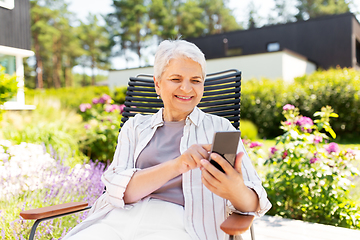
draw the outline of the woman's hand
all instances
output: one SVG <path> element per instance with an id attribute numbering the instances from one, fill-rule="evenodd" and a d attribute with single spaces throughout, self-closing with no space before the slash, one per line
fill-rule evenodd
<path id="1" fill-rule="evenodd" d="M 203 145 L 199 144 L 195 144 L 191 146 L 182 154 L 182 155 L 175 159 L 174 160 L 176 164 L 176 168 L 178 169 L 179 173 L 180 174 L 184 173 L 190 170 L 197 168 L 199 168 L 201 165 L 200 161 L 203 159 L 208 159 L 209 155 L 209 151 L 211 150 L 211 144 L 205 144 Z"/>
<path id="2" fill-rule="evenodd" d="M 225 173 L 221 172 L 208 161 L 209 160 L 203 159 L 201 160 L 202 182 L 208 189 L 217 195 L 221 197 L 230 201 L 236 209 L 245 212 L 253 211 L 257 211 L 259 207 L 259 200 L 257 194 L 252 190 L 247 187 L 244 183 L 241 166 L 242 166 L 242 158 L 245 153 L 241 152 L 237 154 L 235 162 L 235 166 L 233 167 L 223 158 L 219 154 L 213 153 L 211 154 L 211 158 L 219 164 L 223 169 Z"/>

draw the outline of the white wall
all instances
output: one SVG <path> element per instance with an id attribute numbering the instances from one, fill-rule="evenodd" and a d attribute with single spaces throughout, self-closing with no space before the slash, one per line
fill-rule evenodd
<path id="1" fill-rule="evenodd" d="M 311 73 L 316 70 L 316 65 L 300 55 L 287 50 L 282 51 L 241 56 L 207 60 L 207 73 L 211 73 L 231 69 L 237 69 L 241 71 L 243 80 L 254 78 L 261 79 L 259 78 L 282 79 L 285 81 L 290 82 L 296 77 Z M 138 68 L 113 71 L 109 71 L 109 86 L 112 90 L 116 86 L 126 86 L 128 82 L 129 77 L 142 73 L 153 74 L 153 67 L 146 67 L 144 68 Z"/>

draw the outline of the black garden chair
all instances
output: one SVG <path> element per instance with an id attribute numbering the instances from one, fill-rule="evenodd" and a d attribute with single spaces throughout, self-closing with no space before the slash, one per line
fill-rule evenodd
<path id="1" fill-rule="evenodd" d="M 241 76 L 241 72 L 237 70 L 229 70 L 206 75 L 204 94 L 202 99 L 198 106 L 204 112 L 228 118 L 235 128 L 239 129 L 240 123 Z M 126 94 L 125 105 L 121 126 L 131 117 L 135 116 L 135 114 L 152 114 L 157 112 L 163 105 L 162 100 L 157 98 L 152 75 L 141 74 L 135 77 L 131 77 L 128 86 Z M 42 208 L 24 211 L 19 214 L 26 220 L 36 220 L 33 225 L 29 238 L 29 240 L 33 240 L 36 229 L 40 222 L 59 217 L 90 209 L 91 208 L 86 202 L 78 202 L 76 203 L 68 203 Z M 254 240 L 254 235 L 252 223 L 254 216 L 236 214 L 232 213 L 221 225 L 221 229 L 226 233 L 230 235 L 230 239 L 245 232 L 250 228 L 252 240 Z"/>

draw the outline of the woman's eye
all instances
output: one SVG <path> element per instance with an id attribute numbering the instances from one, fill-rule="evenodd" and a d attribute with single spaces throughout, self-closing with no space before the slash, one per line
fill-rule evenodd
<path id="1" fill-rule="evenodd" d="M 201 81 L 199 80 L 192 80 L 193 83 L 201 83 Z"/>
<path id="2" fill-rule="evenodd" d="M 180 81 L 180 79 L 176 78 L 174 78 L 170 80 L 174 81 Z"/>

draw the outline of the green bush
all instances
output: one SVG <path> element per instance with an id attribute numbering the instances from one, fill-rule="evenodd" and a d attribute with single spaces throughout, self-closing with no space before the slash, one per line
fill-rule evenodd
<path id="1" fill-rule="evenodd" d="M 258 132 L 257 128 L 255 124 L 248 120 L 245 119 L 240 121 L 240 125 L 241 135 L 242 139 L 247 139 L 254 140 L 257 138 Z"/>
<path id="2" fill-rule="evenodd" d="M 4 114 L 4 118 L 1 123 L 0 134 L 0 140 L 2 138 L 10 140 L 14 144 L 19 144 L 23 142 L 39 144 L 43 144 L 49 152 L 56 153 L 58 158 L 66 158 L 69 165 L 73 165 L 80 162 L 83 162 L 86 158 L 79 149 L 79 142 L 81 137 L 85 135 L 84 123 L 82 123 L 82 118 L 75 111 L 61 107 L 59 101 L 52 100 L 48 100 L 38 104 L 36 109 L 32 111 L 22 111 L 16 112 L 12 111 L 8 111 Z"/>
<path id="3" fill-rule="evenodd" d="M 27 104 L 32 104 L 36 105 L 43 101 L 46 101 L 51 98 L 60 100 L 61 105 L 62 107 L 74 109 L 76 111 L 78 110 L 80 102 L 81 103 L 91 102 L 93 98 L 94 98 L 103 94 L 109 94 L 109 88 L 106 86 L 90 86 L 86 87 L 74 87 L 54 89 L 26 89 L 26 94 L 25 92 L 26 100 Z"/>
<path id="4" fill-rule="evenodd" d="M 84 103 L 79 105 L 79 112 L 82 116 L 85 122 L 86 133 L 80 142 L 80 147 L 83 153 L 93 160 L 98 160 L 106 163 L 112 160 L 115 151 L 120 124 L 121 119 L 121 115 L 124 105 L 113 104 L 114 102 L 108 94 L 104 94 L 99 98 L 94 98 L 91 102 L 93 103 Z"/>
<path id="5" fill-rule="evenodd" d="M 124 104 L 126 95 L 127 87 L 125 86 L 121 87 L 116 87 L 113 92 L 112 92 L 110 96 L 111 96 L 114 102 L 118 104 Z"/>
<path id="6" fill-rule="evenodd" d="M 274 137 L 282 133 L 279 131 L 278 124 L 283 118 L 281 111 L 282 106 L 286 104 L 289 94 L 287 90 L 289 88 L 280 80 L 274 81 L 266 79 L 259 80 L 253 79 L 243 83 L 241 102 L 241 110 L 242 118 L 248 119 L 257 126 L 260 137 Z"/>
<path id="7" fill-rule="evenodd" d="M 360 72 L 353 69 L 341 68 L 324 71 L 318 71 L 308 76 L 304 76 L 296 79 L 296 84 L 300 90 L 302 88 L 302 94 L 299 100 L 294 103 L 304 115 L 311 116 L 313 115 L 316 109 L 320 109 L 321 106 L 330 105 L 339 115 L 338 119 L 331 121 L 331 125 L 340 138 L 349 138 L 354 139 L 358 137 L 360 133 Z"/>
<path id="8" fill-rule="evenodd" d="M 11 76 L 7 74 L 5 74 L 5 68 L 0 65 L 0 106 L 13 97 L 17 92 L 18 87 L 17 86 L 17 82 L 16 77 L 15 75 Z M 2 117 L 2 111 L 1 107 L 0 108 L 0 121 Z"/>
<path id="9" fill-rule="evenodd" d="M 288 103 L 298 107 L 305 116 L 312 116 L 322 106 L 330 105 L 339 114 L 339 118 L 335 121 L 331 121 L 334 130 L 338 135 L 338 139 L 347 139 L 356 138 L 360 133 L 360 72 L 353 69 L 341 68 L 324 71 L 320 70 L 312 74 L 297 78 L 293 84 L 287 84 L 280 80 L 276 81 L 272 81 L 267 79 L 247 81 L 243 83 L 242 92 L 242 117 L 251 120 L 258 128 L 260 137 L 274 138 L 282 133 L 277 125 L 279 121 L 284 120 L 281 107 Z"/>
<path id="10" fill-rule="evenodd" d="M 335 138 L 335 134 L 329 123 L 330 117 L 338 117 L 330 107 L 322 107 L 321 112 L 317 112 L 313 115 L 320 118 L 313 122 L 311 118 L 301 116 L 298 109 L 288 103 L 282 112 L 287 120 L 282 122 L 282 129 L 286 132 L 277 138 L 278 144 L 270 149 L 269 157 L 265 162 L 265 166 L 268 170 L 264 182 L 269 198 L 273 205 L 269 215 L 278 215 L 284 217 L 319 223 L 330 224 L 336 226 L 360 229 L 360 207 L 350 197 L 350 189 L 355 186 L 351 182 L 358 174 L 358 170 L 351 165 L 355 158 L 355 154 L 349 149 L 341 151 L 336 143 L 323 144 L 328 137 L 324 132 L 328 132 Z"/>

